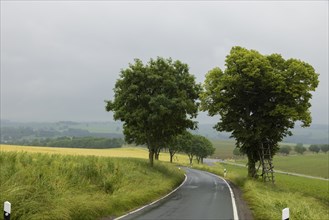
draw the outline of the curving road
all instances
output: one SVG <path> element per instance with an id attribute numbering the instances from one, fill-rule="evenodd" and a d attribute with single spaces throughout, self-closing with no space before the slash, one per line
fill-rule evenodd
<path id="1" fill-rule="evenodd" d="M 153 220 L 191 220 L 189 219 L 201 220 L 212 219 L 210 220 L 225 219 L 238 219 L 237 214 L 232 210 L 236 210 L 234 201 L 231 196 L 231 190 L 226 182 L 216 176 L 206 172 L 187 168 L 185 168 L 187 178 L 184 184 L 176 191 L 166 198 L 139 211 L 120 218 L 126 220 L 130 219 Z"/>

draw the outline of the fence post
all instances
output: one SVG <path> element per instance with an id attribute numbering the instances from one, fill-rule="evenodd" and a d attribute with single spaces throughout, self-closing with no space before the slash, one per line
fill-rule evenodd
<path id="1" fill-rule="evenodd" d="M 282 220 L 289 220 L 289 208 L 286 208 L 282 210 Z"/>
<path id="2" fill-rule="evenodd" d="M 10 220 L 11 207 L 11 203 L 7 201 L 5 202 L 4 203 L 4 220 Z"/>

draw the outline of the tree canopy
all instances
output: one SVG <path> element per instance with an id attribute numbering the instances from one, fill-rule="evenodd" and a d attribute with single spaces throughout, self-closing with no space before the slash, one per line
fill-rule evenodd
<path id="1" fill-rule="evenodd" d="M 185 153 L 189 156 L 190 164 L 192 164 L 194 158 L 196 158 L 198 163 L 203 163 L 203 159 L 214 154 L 215 150 L 215 149 L 212 144 L 208 139 L 203 136 L 199 135 L 194 135 L 188 132 L 184 132 L 182 136 L 181 134 L 177 139 L 177 143 L 180 147 L 180 151 Z"/>
<path id="2" fill-rule="evenodd" d="M 320 149 L 321 150 L 320 146 L 316 145 L 310 145 L 309 150 L 312 152 L 319 153 Z"/>
<path id="3" fill-rule="evenodd" d="M 302 154 L 306 151 L 307 151 L 306 147 L 302 146 L 304 145 L 299 145 L 297 144 L 294 148 L 295 152 L 300 153 L 298 154 Z"/>
<path id="4" fill-rule="evenodd" d="M 290 146 L 284 146 L 280 147 L 280 149 L 278 151 L 278 152 L 287 156 L 290 152 L 292 150 Z"/>
<path id="5" fill-rule="evenodd" d="M 318 85 L 318 75 L 310 64 L 297 59 L 291 59 L 285 60 L 280 54 L 263 55 L 254 50 L 250 50 L 240 47 L 233 47 L 226 59 L 225 63 L 226 69 L 223 71 L 217 67 L 207 72 L 204 84 L 204 91 L 201 95 L 201 104 L 202 110 L 208 111 L 209 116 L 220 115 L 221 119 L 215 126 L 215 130 L 231 132 L 236 141 L 236 145 L 242 152 L 248 156 L 248 175 L 252 177 L 256 177 L 255 163 L 260 160 L 259 152 L 261 147 L 265 146 L 269 147 L 273 156 L 278 149 L 278 142 L 282 140 L 285 136 L 290 135 L 296 121 L 301 121 L 303 126 L 309 126 L 311 122 L 310 107 L 311 92 L 315 90 Z"/>
<path id="6" fill-rule="evenodd" d="M 191 120 L 197 116 L 198 110 L 198 105 L 197 100 L 202 87 L 195 82 L 195 77 L 189 73 L 189 66 L 179 61 L 175 61 L 159 57 L 156 59 L 151 59 L 146 65 L 140 60 L 135 58 L 135 63 L 129 64 L 128 68 L 121 70 L 120 78 L 117 81 L 114 88 L 115 96 L 113 101 L 106 101 L 106 111 L 114 111 L 114 119 L 124 121 L 123 128 L 126 142 L 141 145 L 146 145 L 149 150 L 149 157 L 151 165 L 153 165 L 153 159 L 154 155 L 161 147 L 166 146 L 171 137 L 180 134 L 188 128 L 191 129 L 196 129 L 196 122 Z"/>

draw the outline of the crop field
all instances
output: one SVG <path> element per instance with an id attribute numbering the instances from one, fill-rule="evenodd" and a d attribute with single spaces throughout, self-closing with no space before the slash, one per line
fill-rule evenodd
<path id="1" fill-rule="evenodd" d="M 148 149 L 140 147 L 134 147 L 128 145 L 122 148 L 100 149 L 92 149 L 70 148 L 43 147 L 23 146 L 9 145 L 0 145 L 0 150 L 3 151 L 28 152 L 35 153 L 62 154 L 63 155 L 86 155 L 84 156 L 90 155 L 97 156 L 112 157 L 135 158 L 148 159 Z M 173 159 L 174 162 L 178 162 L 187 163 L 188 161 L 188 156 L 181 154 L 176 154 Z M 159 158 L 161 161 L 165 161 L 169 162 L 170 158 L 168 153 L 161 152 Z"/>
<path id="2" fill-rule="evenodd" d="M 6 201 L 10 201 L 12 205 L 11 219 L 15 220 L 20 219 L 28 220 L 43 219 L 56 220 L 75 219 L 79 220 L 118 216 L 161 197 L 180 184 L 184 178 L 183 173 L 171 164 L 156 162 L 154 167 L 149 166 L 148 160 L 135 158 L 120 158 L 54 154 L 53 150 L 46 153 L 36 153 L 37 149 L 32 149 L 34 153 L 15 151 L 7 151 L 2 148 L 0 152 L 0 203 L 2 204 Z M 137 155 L 133 150 L 131 153 Z"/>

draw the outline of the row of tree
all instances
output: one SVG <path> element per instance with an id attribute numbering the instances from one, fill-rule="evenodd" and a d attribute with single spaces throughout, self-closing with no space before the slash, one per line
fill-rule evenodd
<path id="1" fill-rule="evenodd" d="M 294 146 L 294 151 L 298 153 L 298 154 L 302 154 L 306 151 L 308 150 L 315 153 L 319 153 L 321 150 L 323 153 L 327 153 L 329 150 L 329 146 L 328 144 L 316 145 L 311 145 L 307 148 L 305 147 L 301 144 L 296 144 L 298 145 Z M 279 151 L 278 152 L 282 154 L 287 155 L 291 152 L 293 148 L 290 146 L 285 145 L 285 146 L 280 147 Z"/>
<path id="2" fill-rule="evenodd" d="M 307 150 L 315 153 L 319 153 L 321 150 L 323 153 L 327 153 L 329 150 L 329 146 L 328 144 L 314 145 L 314 144 L 309 146 L 308 148 L 305 147 L 301 144 L 297 144 L 297 145 L 293 147 L 286 145 L 282 146 L 278 151 L 278 153 L 285 155 L 289 155 L 292 150 L 294 149 L 295 152 L 299 154 L 303 154 Z M 243 156 L 239 149 L 235 148 L 232 153 L 236 156 Z"/>
<path id="3" fill-rule="evenodd" d="M 191 165 L 194 158 L 196 159 L 198 163 L 203 163 L 203 159 L 214 154 L 215 150 L 215 149 L 210 141 L 206 138 L 200 135 L 194 135 L 188 132 L 184 132 L 184 133 L 176 136 L 172 139 L 168 146 L 170 157 L 170 162 L 174 161 L 173 160 L 174 155 L 178 152 L 182 152 L 188 155 L 190 163 Z"/>
<path id="4" fill-rule="evenodd" d="M 318 75 L 310 64 L 297 59 L 291 59 L 285 60 L 280 54 L 263 55 L 254 50 L 250 50 L 240 47 L 233 47 L 225 61 L 225 71 L 217 67 L 208 72 L 203 86 L 195 82 L 195 77 L 189 73 L 188 65 L 181 62 L 162 58 L 152 59 L 146 64 L 138 59 L 126 69 L 122 69 L 120 76 L 115 85 L 113 101 L 106 101 L 106 110 L 114 112 L 113 116 L 115 120 L 122 120 L 125 138 L 128 143 L 134 143 L 138 145 L 144 145 L 148 146 L 150 164 L 153 165 L 154 155 L 164 146 L 170 146 L 174 139 L 189 129 L 197 129 L 197 123 L 193 120 L 197 115 L 199 110 L 207 111 L 210 116 L 220 115 L 220 121 L 213 127 L 218 131 L 231 132 L 231 136 L 236 139 L 236 147 L 248 157 L 248 176 L 257 178 L 256 164 L 260 159 L 260 152 L 263 147 L 269 148 L 272 156 L 279 150 L 278 143 L 287 135 L 292 135 L 291 130 L 294 126 L 296 121 L 301 121 L 303 127 L 311 125 L 310 102 L 312 96 L 311 92 L 315 90 L 318 85 Z"/>

